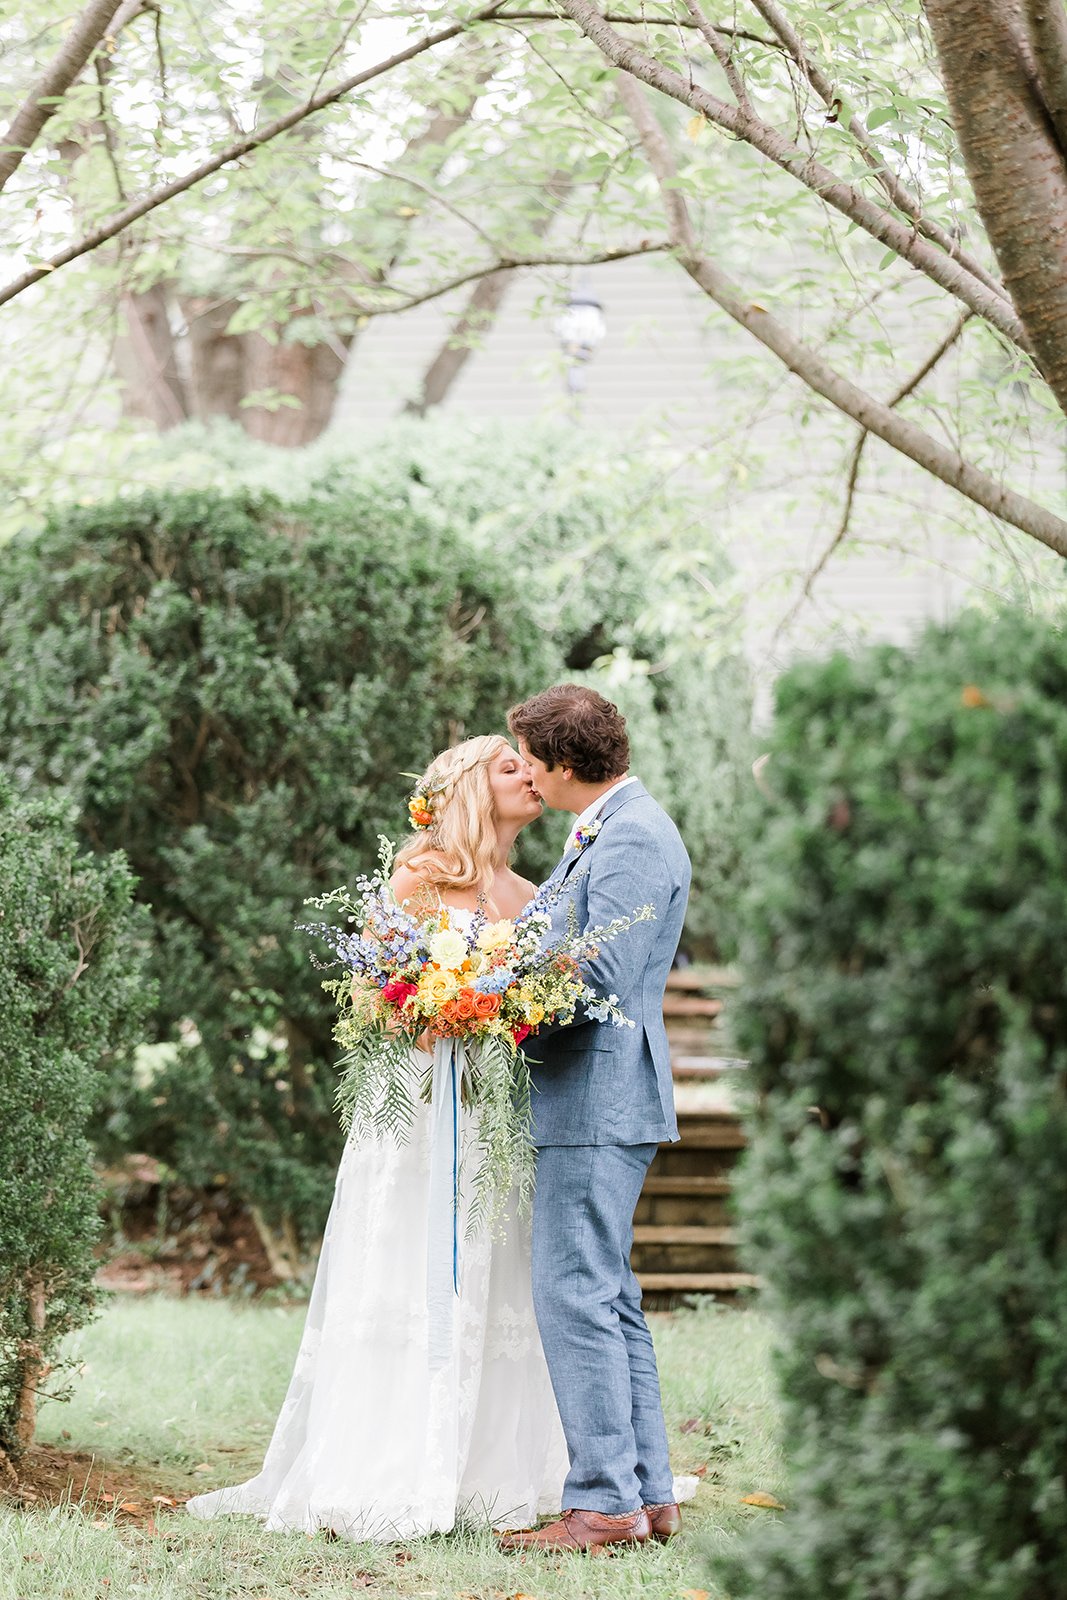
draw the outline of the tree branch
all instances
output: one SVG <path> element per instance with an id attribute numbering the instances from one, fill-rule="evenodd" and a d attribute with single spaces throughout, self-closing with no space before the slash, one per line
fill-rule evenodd
<path id="1" fill-rule="evenodd" d="M 512 280 L 512 269 L 503 268 L 479 279 L 452 329 L 425 370 L 417 398 L 409 398 L 402 409 L 404 413 L 424 416 L 431 407 L 442 404 L 473 353 L 474 341 L 483 337 L 494 321 Z M 546 196 L 550 202 L 534 222 L 532 231 L 541 239 L 549 230 L 559 206 L 573 187 L 572 180 L 563 172 L 554 175 L 546 186 Z"/>
<path id="2" fill-rule="evenodd" d="M 116 9 L 114 0 L 89 0 L 89 4 L 70 28 L 59 51 L 31 89 L 9 125 L 0 148 L 0 191 L 14 173 L 55 111 L 57 102 L 63 97 L 80 74 L 97 46 L 106 34 Z"/>
<path id="3" fill-rule="evenodd" d="M 935 243 L 1002 299 L 1010 309 L 1011 303 L 1003 284 L 975 258 L 961 248 L 959 242 L 935 221 L 924 215 L 921 200 L 911 191 L 891 168 L 884 154 L 873 142 L 864 122 L 856 112 L 849 109 L 847 128 L 866 164 L 875 175 L 890 201 L 905 215 L 911 219 L 920 233 Z M 802 38 L 777 0 L 752 0 L 753 4 L 773 29 L 805 78 L 829 110 L 841 103 L 833 85 L 808 50 Z"/>
<path id="4" fill-rule="evenodd" d="M 673 15 L 658 15 L 651 13 L 632 15 L 611 11 L 603 13 L 604 21 L 617 26 L 638 26 L 644 28 L 656 25 L 689 29 L 698 27 L 696 22 Z M 766 48 L 775 49 L 781 48 L 776 40 L 744 29 L 716 24 L 709 24 L 721 37 L 739 39 L 761 44 Z M 548 10 L 508 10 L 499 13 L 497 21 L 522 21 L 559 22 L 563 19 L 558 11 Z"/>
<path id="5" fill-rule="evenodd" d="M 751 110 L 746 86 L 733 60 L 731 44 L 726 43 L 704 16 L 696 0 L 683 0 L 692 20 L 718 61 L 738 105 Z"/>
<path id="6" fill-rule="evenodd" d="M 651 168 L 659 185 L 671 237 L 679 261 L 705 294 L 768 349 L 808 386 L 864 428 L 987 511 L 1040 541 L 1059 554 L 1067 557 L 1067 523 L 1045 508 L 997 482 L 908 418 L 903 417 L 836 371 L 818 352 L 799 340 L 761 305 L 748 299 L 718 267 L 699 249 L 685 203 L 677 188 L 674 160 L 665 136 L 641 87 L 625 73 L 617 84 L 618 95 L 635 124 Z"/>
<path id="7" fill-rule="evenodd" d="M 215 172 L 280 136 L 367 82 L 384 75 L 408 61 L 467 30 L 471 25 L 495 15 L 505 0 L 495 0 L 466 19 L 426 35 L 390 57 L 347 78 L 330 89 L 312 97 L 292 111 L 228 145 L 189 172 L 149 192 L 46 261 L 30 269 L 0 289 L 0 306 L 6 303 L 49 274 L 83 256 L 124 231 L 143 216 L 212 176 Z"/>
<path id="8" fill-rule="evenodd" d="M 1029 350 L 1028 338 L 1012 306 L 951 257 L 917 234 L 916 230 L 847 183 L 748 109 L 731 105 L 653 59 L 613 30 L 590 0 L 559 0 L 559 5 L 610 62 L 664 94 L 701 113 L 720 128 L 752 146 L 818 196 L 962 302 L 1024 350 Z"/>
<path id="9" fill-rule="evenodd" d="M 469 284 L 500 272 L 509 272 L 517 269 L 555 266 L 586 267 L 666 251 L 671 248 L 668 242 L 646 241 L 635 246 L 615 248 L 593 253 L 553 252 L 536 255 L 502 257 L 423 291 L 408 295 L 384 285 L 380 293 L 400 296 L 393 302 L 348 300 L 349 308 L 354 314 L 370 317 L 396 314 L 442 297 Z"/>
<path id="10" fill-rule="evenodd" d="M 804 602 L 810 598 L 815 584 L 846 537 L 850 526 L 863 452 L 871 433 L 864 427 L 859 433 L 850 454 L 842 512 L 836 529 L 805 579 L 800 596 L 775 631 L 775 641 L 783 634 L 795 618 Z M 957 341 L 972 314 L 965 311 L 959 316 L 943 338 L 915 372 L 899 387 L 886 403 L 892 410 L 914 392 Z"/>

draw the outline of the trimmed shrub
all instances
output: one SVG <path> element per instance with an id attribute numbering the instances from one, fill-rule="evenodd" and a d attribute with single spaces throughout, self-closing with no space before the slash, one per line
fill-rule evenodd
<path id="1" fill-rule="evenodd" d="M 77 798 L 83 835 L 99 850 L 126 849 L 154 918 L 153 969 L 160 990 L 148 1048 L 139 1052 L 133 1074 L 116 1073 L 97 1129 L 102 1155 L 145 1149 L 197 1186 L 223 1174 L 267 1222 L 314 1236 L 323 1221 L 341 1141 L 333 1100 L 332 1012 L 310 963 L 302 900 L 365 870 L 375 859 L 378 835 L 404 832 L 410 772 L 457 736 L 501 728 L 508 704 L 559 673 L 560 661 L 502 562 L 379 497 L 352 493 L 294 506 L 251 494 L 187 493 L 126 501 L 58 514 L 41 535 L 14 540 L 0 570 L 0 742 L 21 785 L 68 784 Z M 547 835 L 538 847 L 545 865 L 556 855 Z"/>
<path id="2" fill-rule="evenodd" d="M 949 631 L 929 631 L 912 653 L 887 647 L 794 669 L 781 681 L 768 778 L 775 800 L 749 809 L 749 885 L 741 915 L 742 1007 L 735 1023 L 759 1094 L 740 1194 L 749 1263 L 767 1279 L 766 1301 L 780 1326 L 785 1445 L 791 1460 L 790 1511 L 725 1574 L 732 1596 L 776 1600 L 1060 1600 L 1067 1583 L 1067 1157 L 1067 637 L 1032 619 L 970 616 Z"/>
<path id="3" fill-rule="evenodd" d="M 0 1457 L 17 1455 L 32 1439 L 38 1387 L 62 1335 L 88 1320 L 92 1309 L 93 1245 L 98 1233 L 97 1202 L 85 1130 L 98 1086 L 98 1069 L 134 1040 L 149 997 L 141 971 L 146 940 L 145 919 L 132 908 L 133 879 L 121 854 L 93 857 L 78 852 L 71 807 L 59 798 L 23 802 L 0 777 Z"/>
<path id="4" fill-rule="evenodd" d="M 354 450 L 331 433 L 298 456 L 256 443 L 233 424 L 187 424 L 152 441 L 151 460 L 138 463 L 142 476 L 163 466 L 178 482 L 241 481 L 274 487 L 285 498 L 357 496 L 446 539 L 457 537 L 490 557 L 502 550 L 535 618 L 563 662 L 564 675 L 592 683 L 619 703 L 631 724 L 635 769 L 679 823 L 695 866 L 684 947 L 694 956 L 730 955 L 724 932 L 740 882 L 732 816 L 750 784 L 752 691 L 740 641 L 741 612 L 733 569 L 709 522 L 702 485 L 669 449 L 649 443 L 637 451 L 611 433 L 549 422 L 527 425 L 479 422 L 447 413 L 420 419 L 396 419 Z M 550 819 L 543 830 L 523 836 L 519 865 L 533 878 L 550 867 L 567 829 Z"/>

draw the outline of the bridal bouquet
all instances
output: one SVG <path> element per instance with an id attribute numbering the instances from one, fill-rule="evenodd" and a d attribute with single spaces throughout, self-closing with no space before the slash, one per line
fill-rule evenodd
<path id="1" fill-rule="evenodd" d="M 382 838 L 379 871 L 306 904 L 341 912 L 345 926 L 312 925 L 305 930 L 326 939 L 343 974 L 322 984 L 337 1000 L 339 1012 L 333 1035 L 345 1050 L 336 1100 L 346 1128 L 404 1139 L 420 1099 L 429 1099 L 434 1078 L 413 1048 L 425 1030 L 449 1051 L 456 1093 L 476 1110 L 481 1159 L 472 1183 L 471 1228 L 495 1215 L 509 1189 L 517 1183 L 522 1203 L 532 1193 L 533 1153 L 529 1143 L 530 1079 L 522 1042 L 545 1022 L 571 1022 L 580 1004 L 587 1016 L 621 1026 L 634 1026 L 619 1010 L 617 996 L 598 996 L 585 981 L 579 963 L 595 955 L 599 946 L 654 915 L 649 905 L 607 925 L 579 932 L 573 923 L 561 941 L 547 946 L 552 895 L 539 894 L 515 920 L 492 920 L 483 912 L 458 912 L 444 906 L 419 910 L 397 902 L 389 885 L 393 847 Z"/>

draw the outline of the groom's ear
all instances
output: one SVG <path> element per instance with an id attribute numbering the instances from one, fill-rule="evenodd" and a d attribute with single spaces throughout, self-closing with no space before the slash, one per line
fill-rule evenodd
<path id="1" fill-rule="evenodd" d="M 561 769 L 561 774 L 562 778 L 568 781 L 572 780 L 574 776 L 574 771 L 570 768 L 565 767 Z"/>

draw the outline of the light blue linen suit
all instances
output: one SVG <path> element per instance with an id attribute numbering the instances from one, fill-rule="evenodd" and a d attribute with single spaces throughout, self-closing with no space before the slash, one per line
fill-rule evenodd
<path id="1" fill-rule="evenodd" d="M 539 1151 L 533 1222 L 533 1287 L 536 1315 L 571 1458 L 562 1506 L 616 1515 L 674 1499 L 654 1350 L 641 1309 L 641 1293 L 629 1263 L 634 1213 L 648 1167 L 660 1141 L 677 1139 L 670 1057 L 662 1011 L 664 988 L 682 931 L 690 879 L 690 861 L 674 823 L 638 782 L 609 794 L 600 813 L 600 830 L 581 852 L 571 846 L 548 882 L 565 888 L 552 909 L 555 936 L 563 933 L 572 904 L 580 927 L 601 926 L 651 903 L 656 920 L 638 924 L 602 949 L 586 967 L 587 980 L 600 995 L 614 994 L 634 1029 L 582 1019 L 527 1041 L 532 1064 L 534 1141 Z"/>

